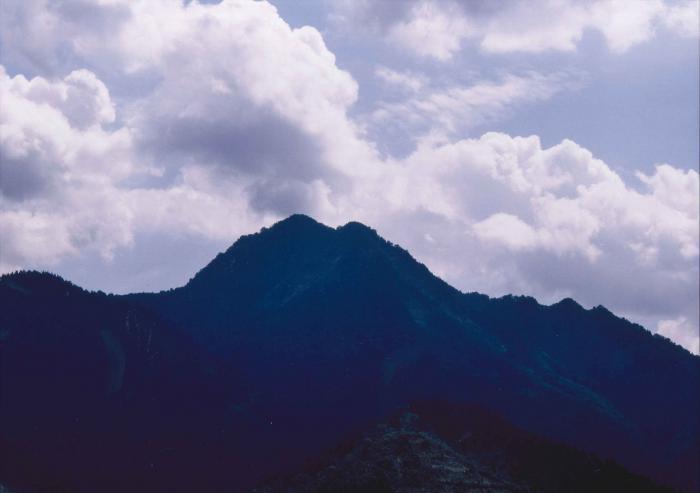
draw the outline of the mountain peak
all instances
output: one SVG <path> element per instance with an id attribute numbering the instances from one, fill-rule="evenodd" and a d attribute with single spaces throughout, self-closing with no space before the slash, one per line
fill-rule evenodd
<path id="1" fill-rule="evenodd" d="M 306 236 L 312 237 L 318 234 L 322 234 L 333 229 L 317 221 L 311 217 L 300 213 L 295 213 L 281 220 L 266 228 L 262 228 L 260 232 L 249 236 L 254 237 L 271 235 L 273 238 L 277 235 L 297 237 Z"/>
<path id="2" fill-rule="evenodd" d="M 354 234 L 359 234 L 375 236 L 379 236 L 377 232 L 372 228 L 362 223 L 355 221 L 351 221 L 336 229 L 342 232 Z"/>
<path id="3" fill-rule="evenodd" d="M 269 230 L 282 231 L 292 231 L 295 233 L 302 234 L 313 231 L 329 231 L 334 230 L 345 235 L 379 237 L 376 230 L 358 221 L 350 221 L 343 225 L 336 228 L 331 228 L 309 216 L 299 213 L 295 213 L 279 221 L 268 228 L 263 228 L 262 232 Z"/>
<path id="4" fill-rule="evenodd" d="M 311 217 L 307 215 L 300 213 L 295 213 L 277 222 L 271 226 L 272 228 L 279 227 L 297 227 L 320 226 L 325 226 L 320 223 Z"/>
<path id="5" fill-rule="evenodd" d="M 583 307 L 577 302 L 573 299 L 569 297 L 565 297 L 558 302 L 550 306 L 565 310 L 572 311 L 576 311 L 583 310 Z"/>

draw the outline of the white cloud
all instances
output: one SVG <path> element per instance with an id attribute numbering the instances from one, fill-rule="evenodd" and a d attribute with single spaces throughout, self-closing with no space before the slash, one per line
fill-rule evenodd
<path id="1" fill-rule="evenodd" d="M 432 57 L 442 61 L 449 60 L 455 53 L 459 51 L 462 40 L 470 35 L 470 26 L 466 19 L 454 5 L 438 6 L 428 1 L 414 5 L 408 20 L 399 22 L 390 28 L 388 35 L 388 39 L 397 44 L 408 49 L 421 56 Z"/>
<path id="2" fill-rule="evenodd" d="M 199 235 L 214 239 L 229 239 L 258 226 L 265 216 L 249 209 L 246 187 L 251 181 L 235 181 L 217 176 L 205 168 L 184 166 L 174 171 L 176 179 L 162 187 L 147 187 L 144 183 L 158 178 L 156 169 L 149 165 L 154 159 L 137 146 L 133 134 L 137 129 L 113 124 L 116 117 L 113 103 L 103 83 L 92 73 L 84 70 L 74 71 L 62 79 L 9 77 L 0 66 L 0 93 L 3 103 L 0 113 L 0 247 L 0 270 L 7 271 L 22 267 L 44 268 L 53 266 L 69 257 L 79 257 L 94 252 L 109 261 L 117 250 L 131 247 L 139 232 Z M 238 217 L 239 221 L 231 222 L 230 217 Z"/>
<path id="3" fill-rule="evenodd" d="M 3 103 L 0 116 L 0 222 L 3 226 L 1 263 L 5 269 L 28 263 L 54 263 L 69 254 L 77 254 L 82 248 L 95 249 L 108 258 L 116 247 L 130 245 L 132 237 L 129 227 L 129 215 L 111 194 L 114 185 L 134 173 L 131 158 L 131 133 L 125 128 L 110 129 L 105 126 L 115 121 L 114 107 L 106 87 L 93 73 L 85 70 L 74 71 L 58 81 L 38 77 L 28 80 L 21 76 L 9 77 L 0 65 L 0 94 Z"/>
<path id="4" fill-rule="evenodd" d="M 123 178 L 133 171 L 130 159 L 131 135 L 127 128 L 108 129 L 115 117 L 114 107 L 106 87 L 93 73 L 85 70 L 74 71 L 61 80 L 50 80 L 39 77 L 28 80 L 20 75 L 10 77 L 0 65 L 0 91 L 3 103 L 0 115 L 0 144 L 3 178 L 0 189 L 5 200 L 23 200 L 32 198 L 39 193 L 62 193 L 62 181 L 89 183 Z"/>
<path id="5" fill-rule="evenodd" d="M 147 78 L 152 86 L 144 96 L 123 101 L 119 117 L 104 83 L 91 72 L 80 68 L 63 77 L 2 77 L 3 216 L 8 226 L 2 256 L 4 266 L 53 264 L 65 257 L 95 249 L 108 259 L 116 248 L 130 246 L 139 231 L 197 234 L 212 238 L 229 238 L 291 210 L 333 214 L 332 191 L 353 185 L 348 176 L 374 163 L 374 148 L 357 137 L 356 126 L 345 113 L 357 97 L 357 84 L 348 73 L 338 69 L 319 32 L 310 27 L 291 29 L 268 3 L 231 0 L 215 5 L 162 0 L 134 2 L 112 0 L 91 5 L 90 17 L 104 20 L 100 27 L 111 35 L 97 42 L 90 23 L 74 38 L 75 23 L 68 17 L 82 2 L 66 2 L 60 6 L 34 2 L 12 2 L 4 7 L 28 32 L 32 13 L 46 19 L 50 42 L 29 44 L 13 57 L 37 60 L 33 66 L 49 74 L 61 68 L 46 62 L 67 48 L 66 63 L 91 65 L 126 84 Z M 104 16 L 117 6 L 124 15 L 111 22 Z M 42 249 L 25 245 L 33 237 Z"/>
<path id="6" fill-rule="evenodd" d="M 378 66 L 375 70 L 375 75 L 387 84 L 398 87 L 410 92 L 416 92 L 422 89 L 428 82 L 427 77 L 419 74 L 414 74 L 406 72 L 397 71 L 384 66 Z"/>
<path id="7" fill-rule="evenodd" d="M 696 0 L 688 0 L 677 5 L 668 6 L 665 11 L 662 19 L 665 26 L 672 31 L 677 33 L 682 36 L 689 37 L 697 37 L 700 29 L 700 3 Z"/>
<path id="8" fill-rule="evenodd" d="M 667 164 L 662 164 L 657 166 L 654 175 L 649 176 L 637 171 L 637 176 L 648 188 L 657 200 L 667 206 L 680 210 L 688 211 L 692 215 L 693 210 L 696 212 L 695 217 L 697 217 L 700 209 L 700 205 L 697 192 L 700 185 L 698 181 L 698 174 L 691 170 L 684 171 Z"/>
<path id="9" fill-rule="evenodd" d="M 491 240 L 497 244 L 504 245 L 513 250 L 531 249 L 536 247 L 538 240 L 537 233 L 532 227 L 521 220 L 515 215 L 504 213 L 495 213 L 482 221 L 478 222 L 473 225 L 473 229 L 479 239 Z"/>
<path id="10" fill-rule="evenodd" d="M 640 0 L 633 2 L 622 0 L 595 0 L 587 2 L 572 0 L 540 0 L 536 2 L 521 0 L 485 1 L 422 0 L 401 3 L 382 1 L 337 4 L 334 18 L 342 22 L 374 26 L 391 42 L 411 51 L 416 55 L 446 61 L 455 55 L 466 40 L 474 40 L 483 51 L 493 53 L 564 51 L 573 52 L 587 31 L 594 31 L 603 35 L 611 51 L 621 53 L 654 37 L 658 29 L 667 29 L 681 36 L 698 36 L 698 2 L 693 0 L 678 4 L 666 3 L 662 0 Z M 386 8 L 385 4 L 395 8 Z"/>
<path id="11" fill-rule="evenodd" d="M 654 37 L 656 25 L 664 14 L 665 8 L 662 0 L 641 0 L 633 4 L 623 0 L 599 0 L 590 2 L 561 1 L 555 2 L 542 1 L 535 9 L 530 2 L 517 2 L 510 8 L 491 17 L 483 33 L 480 45 L 483 50 L 496 53 L 515 52 L 574 51 L 586 30 L 598 31 L 604 36 L 611 51 L 618 53 L 623 53 L 633 46 L 644 42 Z"/>
<path id="12" fill-rule="evenodd" d="M 462 289 L 504 294 L 511 292 L 534 295 L 547 303 L 568 295 L 591 307 L 601 303 L 634 320 L 645 321 L 652 329 L 658 321 L 683 314 L 691 322 L 698 306 L 698 173 L 660 164 L 652 175 L 639 174 L 640 183 L 627 183 L 606 164 L 570 140 L 544 149 L 537 137 L 513 137 L 491 132 L 479 138 L 447 143 L 423 143 L 411 156 L 395 164 L 391 179 L 372 191 L 379 197 L 370 207 L 382 213 L 365 212 L 366 219 L 396 242 L 404 245 L 437 272 Z M 690 322 L 690 333 L 698 327 Z"/>
<path id="13" fill-rule="evenodd" d="M 662 320 L 658 324 L 657 332 L 661 335 L 668 338 L 692 352 L 696 354 L 700 354 L 700 338 L 698 334 L 697 326 L 690 322 L 687 318 L 682 316 L 675 319 Z"/>
<path id="14" fill-rule="evenodd" d="M 10 0 L 0 2 L 0 40 L 3 62 L 19 66 L 25 71 L 32 74 L 54 76 L 59 74 L 80 56 L 101 54 L 94 57 L 94 61 L 101 66 L 110 67 L 112 60 L 107 60 L 106 54 L 124 23 L 128 21 L 131 14 L 128 0 L 65 0 L 58 2 L 51 0 Z M 141 49 L 146 49 L 148 45 L 144 45 Z"/>
<path id="15" fill-rule="evenodd" d="M 653 38 L 657 22 L 664 16 L 665 6 L 661 0 L 643 0 L 638 2 L 633 6 L 623 0 L 606 0 L 592 5 L 579 29 L 595 29 L 600 31 L 605 37 L 608 45 L 613 52 L 622 53 L 634 46 Z"/>
<path id="16" fill-rule="evenodd" d="M 429 84 L 427 80 L 419 85 L 410 83 L 418 77 L 392 71 L 387 73 L 383 71 L 381 77 L 386 80 L 390 78 L 396 84 L 411 84 L 415 89 L 404 97 L 400 94 L 392 99 L 379 102 L 368 118 L 369 127 L 375 126 L 384 130 L 388 127 L 394 127 L 408 134 L 412 138 L 422 138 L 425 134 L 438 135 L 452 135 L 505 118 L 517 107 L 549 99 L 559 92 L 579 88 L 584 82 L 584 74 L 564 71 L 545 74 L 531 71 L 521 75 L 508 74 L 497 80 L 480 80 L 471 85 L 449 84 Z"/>

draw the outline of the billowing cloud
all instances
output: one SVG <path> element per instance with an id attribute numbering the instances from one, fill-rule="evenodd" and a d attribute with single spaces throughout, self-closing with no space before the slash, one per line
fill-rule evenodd
<path id="1" fill-rule="evenodd" d="M 382 197 L 391 205 L 382 205 L 382 215 L 372 220 L 385 227 L 391 239 L 407 246 L 445 278 L 464 289 L 503 294 L 514 292 L 534 295 L 548 302 L 569 295 L 589 306 L 604 304 L 633 319 L 652 326 L 681 312 L 687 320 L 695 320 L 698 309 L 698 172 L 684 171 L 665 164 L 657 166 L 653 174 L 638 173 L 638 183 L 628 183 L 608 166 L 571 140 L 544 149 L 537 137 L 515 137 L 491 132 L 478 139 L 470 139 L 444 144 L 424 144 L 397 165 L 392 186 L 384 189 Z"/>
<path id="2" fill-rule="evenodd" d="M 234 183 L 257 214 L 280 214 L 284 208 L 312 212 L 322 205 L 332 210 L 334 205 L 327 199 L 331 190 L 337 195 L 352 184 L 349 177 L 375 161 L 373 146 L 358 137 L 360 130 L 346 113 L 357 98 L 358 84 L 349 74 L 336 66 L 334 56 L 327 48 L 319 32 L 307 26 L 292 30 L 278 15 L 272 6 L 263 2 L 229 1 L 214 5 L 204 5 L 193 2 L 185 6 L 173 2 L 155 7 L 150 2 L 136 3 L 142 11 L 124 31 L 123 49 L 131 65 L 156 70 L 161 81 L 145 98 L 127 106 L 127 122 L 134 129 L 138 147 L 145 154 L 171 168 L 205 166 L 217 182 Z M 157 48 L 141 54 L 139 47 L 128 41 L 137 31 L 142 36 L 157 39 Z M 141 25 L 138 19 L 158 17 L 153 9 L 165 11 L 162 15 L 173 20 L 170 28 L 164 32 L 149 22 Z M 197 61 L 183 64 L 182 59 Z"/>
<path id="3" fill-rule="evenodd" d="M 2 247 L 2 263 L 5 269 L 22 265 L 28 260 L 51 263 L 65 255 L 79 252 L 81 248 L 96 248 L 107 257 L 115 247 L 128 245 L 131 241 L 127 213 L 120 211 L 119 203 L 110 203 L 109 188 L 134 172 L 131 160 L 131 133 L 125 128 L 109 129 L 115 118 L 115 109 L 106 87 L 93 73 L 86 70 L 75 70 L 59 81 L 38 77 L 28 80 L 20 75 L 10 77 L 0 66 L 0 93 L 3 101 L 0 116 L 0 221 L 3 230 Z"/>
<path id="4" fill-rule="evenodd" d="M 373 147 L 357 137 L 358 129 L 345 113 L 357 97 L 357 84 L 350 75 L 336 67 L 334 55 L 326 48 L 319 32 L 310 27 L 291 29 L 267 2 L 229 1 L 214 5 L 168 1 L 129 2 L 118 0 L 93 4 L 81 15 L 100 20 L 79 31 L 73 15 L 84 3 L 72 0 L 56 5 L 38 1 L 2 3 L 17 25 L 7 31 L 4 43 L 11 42 L 10 57 L 47 74 L 30 79 L 2 74 L 2 161 L 3 267 L 52 265 L 64 258 L 93 250 L 110 259 L 115 248 L 131 246 L 139 232 L 186 233 L 227 240 L 289 210 L 334 210 L 329 196 L 353 185 L 347 176 L 373 161 Z M 48 61 L 64 52 L 65 65 L 90 65 L 122 84 L 147 82 L 143 94 L 125 100 L 118 113 L 105 85 L 93 72 L 81 68 L 55 77 L 61 66 Z M 41 33 L 49 41 L 23 45 L 11 37 L 15 31 L 29 31 L 33 13 L 44 19 L 50 28 Z"/>
<path id="5" fill-rule="evenodd" d="M 689 345 L 687 334 L 696 329 L 698 260 L 698 173 L 660 163 L 654 171 L 626 177 L 570 139 L 546 148 L 537 136 L 515 137 L 494 131 L 477 138 L 464 138 L 464 130 L 493 123 L 520 105 L 545 101 L 559 91 L 573 89 L 581 82 L 580 73 L 526 70 L 462 85 L 421 73 L 376 67 L 376 76 L 401 94 L 377 104 L 368 112 L 352 113 L 361 88 L 352 76 L 338 66 L 319 31 L 311 27 L 291 28 L 269 3 L 234 0 L 213 4 L 174 0 L 2 1 L 3 60 L 8 68 L 0 73 L 0 218 L 1 268 L 59 267 L 67 260 L 96 254 L 108 262 L 116 253 L 127 252 L 145 235 L 155 239 L 182 236 L 224 243 L 293 212 L 306 212 L 331 225 L 355 219 L 369 223 L 461 289 L 500 294 L 511 292 L 535 295 L 545 302 L 569 295 L 588 305 L 603 304 Z M 547 8 L 572 7 L 560 24 L 531 19 L 519 1 L 498 2 L 410 2 L 396 13 L 382 2 L 359 4 L 383 16 L 369 27 L 425 57 L 449 60 L 469 38 L 491 51 L 574 49 L 584 29 L 603 31 L 611 50 L 622 51 L 650 37 L 670 7 L 650 0 L 631 18 L 615 18 L 618 3 L 605 1 L 588 4 L 546 3 Z M 399 125 L 415 144 L 406 157 L 379 156 L 371 127 Z M 674 10 L 664 28 L 687 32 L 685 10 Z M 523 18 L 522 32 L 509 28 L 510 18 Z M 438 25 L 445 37 L 425 38 Z"/>
<path id="6" fill-rule="evenodd" d="M 4 198 L 16 200 L 26 199 L 50 189 L 55 190 L 60 184 L 56 181 L 69 174 L 87 174 L 96 173 L 117 176 L 128 172 L 129 163 L 125 154 L 130 146 L 130 134 L 126 131 L 110 131 L 104 127 L 114 121 L 115 111 L 106 87 L 94 74 L 86 70 L 73 71 L 60 81 L 50 81 L 39 77 L 29 80 L 20 75 L 10 78 L 0 66 L 0 87 L 3 97 L 3 108 L 0 114 L 0 150 L 2 157 L 0 168 L 3 178 L 0 189 Z M 112 163 L 109 169 L 98 169 L 107 155 L 111 157 Z"/>

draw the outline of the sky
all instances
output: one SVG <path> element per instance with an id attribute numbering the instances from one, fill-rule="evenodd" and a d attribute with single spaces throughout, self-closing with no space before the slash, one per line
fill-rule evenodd
<path id="1" fill-rule="evenodd" d="M 697 353 L 699 296 L 698 61 L 698 0 L 408 0 L 224 1 L 142 0 L 3 0 L 0 4 L 0 272 L 32 268 L 52 271 L 88 289 L 119 293 L 159 290 L 179 286 L 239 237 L 298 212 L 333 226 L 359 220 L 408 250 L 435 273 L 462 291 L 533 296 L 545 304 L 570 296 L 588 308 L 601 305 Z"/>

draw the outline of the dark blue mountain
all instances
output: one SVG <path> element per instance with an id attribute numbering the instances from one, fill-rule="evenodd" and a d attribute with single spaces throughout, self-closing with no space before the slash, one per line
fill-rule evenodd
<path id="1" fill-rule="evenodd" d="M 119 298 L 83 290 L 51 274 L 21 272 L 0 278 L 0 481 L 17 492 L 165 491 L 170 484 L 180 487 L 208 486 L 205 479 L 222 467 L 215 454 L 228 448 L 230 436 L 226 407 L 237 391 L 235 377 L 225 363 L 197 347 L 190 337 L 152 313 Z"/>
<path id="2" fill-rule="evenodd" d="M 247 488 L 268 475 L 292 471 L 343 439 L 415 401 L 449 400 L 457 406 L 471 402 L 495 411 L 519 429 L 620 463 L 631 470 L 685 491 L 697 491 L 700 454 L 700 359 L 676 345 L 599 307 L 588 311 L 569 299 L 548 307 L 526 297 L 491 298 L 475 293 L 463 294 L 440 280 L 403 250 L 357 222 L 332 229 L 297 214 L 257 234 L 242 237 L 180 288 L 161 293 L 114 296 L 86 292 L 50 275 L 26 272 L 1 277 L 0 286 L 0 343 L 2 398 L 0 409 L 0 478 L 10 485 L 68 491 L 187 491 L 227 491 Z"/>

